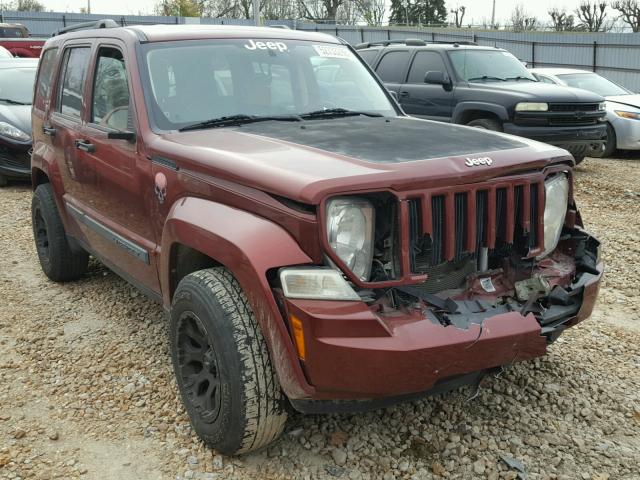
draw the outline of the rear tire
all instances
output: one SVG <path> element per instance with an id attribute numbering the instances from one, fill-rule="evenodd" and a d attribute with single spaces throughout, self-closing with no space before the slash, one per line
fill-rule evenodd
<path id="1" fill-rule="evenodd" d="M 32 226 L 39 260 L 43 271 L 48 278 L 56 282 L 64 282 L 78 279 L 86 272 L 89 256 L 86 252 L 71 248 L 56 204 L 53 189 L 48 182 L 37 187 L 32 198 Z"/>
<path id="2" fill-rule="evenodd" d="M 482 118 L 476 119 L 471 121 L 466 124 L 472 127 L 501 132 L 503 130 L 502 125 L 498 120 L 490 118 Z"/>
<path id="3" fill-rule="evenodd" d="M 607 130 L 605 143 L 605 147 L 603 151 L 601 157 L 605 158 L 613 156 L 617 149 L 617 140 L 615 131 L 611 124 L 607 123 Z"/>
<path id="4" fill-rule="evenodd" d="M 265 340 L 244 293 L 231 273 L 223 268 L 210 268 L 187 275 L 179 283 L 172 304 L 170 334 L 172 359 L 179 389 L 194 430 L 207 445 L 226 455 L 240 454 L 257 449 L 271 442 L 280 435 L 286 422 L 285 399 L 271 363 Z"/>

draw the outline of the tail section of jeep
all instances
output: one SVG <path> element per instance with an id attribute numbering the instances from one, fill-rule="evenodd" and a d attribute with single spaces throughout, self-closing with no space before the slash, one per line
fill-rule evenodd
<path id="1" fill-rule="evenodd" d="M 376 77 L 349 46 L 329 36 L 278 29 L 201 26 L 147 26 L 78 31 L 48 39 L 41 62 L 33 111 L 33 221 L 35 241 L 43 270 L 52 280 L 65 281 L 81 278 L 91 254 L 164 306 L 170 316 L 170 343 L 178 386 L 195 430 L 206 443 L 225 453 L 239 453 L 261 447 L 276 438 L 284 427 L 287 401 L 304 413 L 367 409 L 473 382 L 500 366 L 541 356 L 562 331 L 591 315 L 602 273 L 598 241 L 585 232 L 572 193 L 572 158 L 566 151 L 533 141 L 482 130 L 406 117 Z"/>

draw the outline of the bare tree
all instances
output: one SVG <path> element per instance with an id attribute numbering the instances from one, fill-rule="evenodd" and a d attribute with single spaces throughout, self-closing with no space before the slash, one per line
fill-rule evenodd
<path id="1" fill-rule="evenodd" d="M 567 13 L 565 9 L 561 10 L 557 8 L 551 8 L 548 12 L 552 20 L 552 24 L 555 31 L 572 31 L 576 29 L 575 22 L 575 17 L 572 15 Z"/>
<path id="2" fill-rule="evenodd" d="M 337 23 L 347 25 L 355 25 L 360 21 L 361 17 L 361 13 L 356 2 L 352 1 L 344 1 L 338 8 L 335 19 Z"/>
<path id="3" fill-rule="evenodd" d="M 45 10 L 45 6 L 37 0 L 18 0 L 15 4 L 15 10 L 20 11 L 27 11 L 42 12 Z"/>
<path id="4" fill-rule="evenodd" d="M 335 21 L 337 16 L 338 9 L 345 0 L 298 0 L 300 9 L 300 13 L 303 18 L 315 21 Z"/>
<path id="5" fill-rule="evenodd" d="M 385 17 L 386 9 L 386 0 L 355 0 L 355 3 L 362 19 L 364 21 L 371 26 L 381 26 Z"/>
<path id="6" fill-rule="evenodd" d="M 461 28 L 466 11 L 466 7 L 464 6 L 458 6 L 457 8 L 453 9 L 450 10 L 450 13 L 454 15 L 454 19 L 456 28 Z"/>
<path id="7" fill-rule="evenodd" d="M 593 1 L 583 0 L 575 11 L 576 15 L 581 22 L 581 27 L 590 32 L 609 31 L 612 26 L 611 22 L 606 21 L 608 5 L 606 1 Z"/>
<path id="8" fill-rule="evenodd" d="M 289 0 L 261 0 L 261 14 L 264 18 L 269 20 L 288 19 L 295 19 L 297 15 L 295 3 Z"/>
<path id="9" fill-rule="evenodd" d="M 621 14 L 620 16 L 624 23 L 628 24 L 632 29 L 632 31 L 636 33 L 640 32 L 640 5 L 638 0 L 617 0 L 611 4 L 612 8 L 619 11 Z"/>
<path id="10" fill-rule="evenodd" d="M 526 31 L 536 30 L 538 26 L 538 21 L 536 17 L 529 16 L 529 15 L 521 4 L 518 4 L 514 9 L 511 14 L 511 18 L 512 29 L 517 32 Z"/>

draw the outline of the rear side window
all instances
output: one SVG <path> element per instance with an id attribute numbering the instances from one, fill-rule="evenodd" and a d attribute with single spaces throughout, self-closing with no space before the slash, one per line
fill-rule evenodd
<path id="1" fill-rule="evenodd" d="M 408 77 L 408 83 L 424 83 L 425 73 L 432 71 L 440 71 L 446 73 L 446 68 L 442 58 L 437 52 L 421 51 L 415 55 Z"/>
<path id="2" fill-rule="evenodd" d="M 358 51 L 359 56 L 368 64 L 371 66 L 376 58 L 378 54 L 379 50 L 366 50 L 362 51 Z"/>
<path id="3" fill-rule="evenodd" d="M 15 27 L 1 27 L 0 30 L 0 37 L 5 38 L 24 38 L 25 36 L 22 29 Z"/>
<path id="4" fill-rule="evenodd" d="M 62 72 L 57 105 L 57 110 L 63 114 L 79 118 L 81 114 L 83 91 L 88 66 L 90 51 L 90 47 L 75 47 L 67 50 L 66 49 Z"/>
<path id="5" fill-rule="evenodd" d="M 35 92 L 34 105 L 35 109 L 44 110 L 47 101 L 49 97 L 53 69 L 55 64 L 55 60 L 57 52 L 57 48 L 53 48 L 45 51 L 42 56 L 39 69 Z"/>
<path id="6" fill-rule="evenodd" d="M 377 73 L 384 82 L 397 83 L 402 83 L 406 65 L 409 55 L 409 51 L 393 51 L 384 55 L 376 70 Z"/>

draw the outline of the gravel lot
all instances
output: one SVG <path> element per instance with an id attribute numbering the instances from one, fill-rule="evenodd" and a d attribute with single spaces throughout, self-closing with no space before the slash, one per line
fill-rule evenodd
<path id="1" fill-rule="evenodd" d="M 361 415 L 306 416 L 292 414 L 283 438 L 266 450 L 235 459 L 223 457 L 205 448 L 192 431 L 180 402 L 170 366 L 166 322 L 161 309 L 96 262 L 84 280 L 63 286 L 48 282 L 39 269 L 31 235 L 29 206 L 31 193 L 27 185 L 0 189 L 0 478 L 167 479 L 279 478 L 328 479 L 518 478 L 518 469 L 506 465 L 511 459 L 521 462 L 528 479 L 640 479 L 640 275 L 640 155 L 618 160 L 588 160 L 576 170 L 578 200 L 587 226 L 604 240 L 608 274 L 593 318 L 564 334 L 543 359 L 507 367 L 500 377 L 488 379 L 473 400 L 471 388 Z"/>

